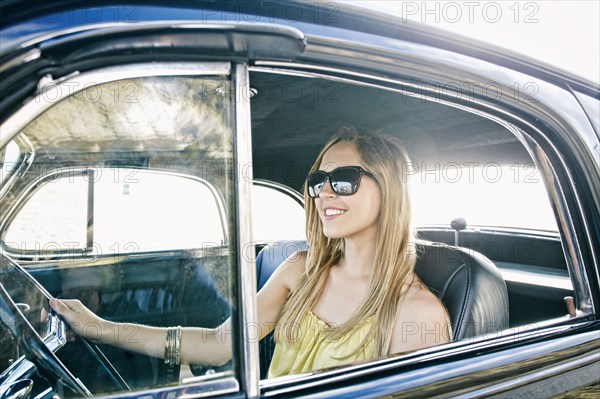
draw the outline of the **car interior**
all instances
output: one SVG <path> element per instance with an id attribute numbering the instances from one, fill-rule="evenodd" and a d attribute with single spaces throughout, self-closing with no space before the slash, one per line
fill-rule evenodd
<path id="1" fill-rule="evenodd" d="M 261 143 L 253 146 L 254 177 L 278 181 L 301 192 L 307 171 L 322 145 L 330 135 L 342 126 L 354 126 L 399 137 L 406 147 L 413 162 L 427 165 L 433 168 L 442 163 L 496 163 L 501 165 L 532 162 L 531 158 L 517 137 L 505 127 L 494 121 L 443 102 L 427 99 L 418 94 L 413 96 L 358 84 L 264 72 L 251 73 L 250 85 L 258 92 L 251 100 L 253 137 Z M 460 232 L 461 246 L 484 254 L 498 266 L 520 270 L 568 277 L 563 250 L 557 234 L 508 232 L 498 229 L 468 228 Z M 569 290 L 528 284 L 518 281 L 507 281 L 510 299 L 510 326 L 563 316 L 566 311 L 562 297 L 571 294 Z M 451 245 L 455 243 L 455 230 L 450 226 L 451 220 L 446 220 L 435 226 L 417 226 L 418 236 L 424 240 Z"/>
<path id="2" fill-rule="evenodd" d="M 299 198 L 307 172 L 321 147 L 340 127 L 350 126 L 400 137 L 414 163 L 429 171 L 441 164 L 483 164 L 505 165 L 533 163 L 528 151 L 509 127 L 478 112 L 455 104 L 441 92 L 436 99 L 414 90 L 407 91 L 305 72 L 253 68 L 250 73 L 252 150 L 253 179 L 284 186 Z M 568 284 L 545 283 L 546 279 L 568 280 L 568 272 L 558 232 L 475 226 L 468 226 L 460 231 L 451 226 L 451 220 L 440 220 L 438 225 L 416 226 L 419 238 L 417 271 L 422 279 L 448 308 L 455 341 L 566 316 L 567 310 L 563 298 L 574 293 Z M 54 296 L 81 299 L 105 318 L 163 326 L 182 325 L 214 327 L 231 315 L 236 308 L 234 262 L 222 242 L 201 250 L 186 248 L 141 251 L 130 254 L 96 256 L 93 262 L 80 254 L 66 259 L 57 255 L 42 257 L 5 247 L 6 231 L 11 225 L 0 225 L 4 253 L 22 266 Z M 34 150 L 29 169 L 49 171 L 69 166 L 86 173 L 92 163 L 97 168 L 127 167 L 154 170 L 176 174 L 195 174 L 211 148 L 182 148 L 176 138 L 141 137 L 142 145 L 120 136 L 77 135 L 77 129 L 85 128 L 102 130 L 102 126 L 74 125 L 60 134 L 53 134 L 53 126 L 33 123 L 19 138 Z M 169 382 L 180 377 L 160 361 L 104 346 L 103 351 L 131 386 L 152 386 Z M 297 232 L 274 240 L 255 242 L 258 290 L 282 261 L 294 251 L 306 249 L 306 241 L 297 241 Z M 24 182 L 17 188 L 28 194 L 57 176 L 48 173 L 23 175 Z M 218 178 L 210 183 L 223 201 L 225 212 L 230 212 L 231 187 Z M 264 377 L 274 343 L 269 336 L 261 344 L 261 369 Z M 253 219 L 254 224 L 285 224 L 275 216 L 264 215 Z M 80 377 L 87 385 L 94 386 L 95 371 L 91 370 Z M 13 206 L 23 200 L 9 192 L 2 202 Z M 195 375 L 202 375 L 215 369 L 200 365 L 191 367 Z M 110 108 L 97 113 L 101 118 L 111 118 Z M 104 140 L 105 150 L 98 150 L 97 140 Z M 191 156 L 195 157 L 196 164 L 183 162 Z M 76 361 L 65 354 L 65 363 Z M 455 246 L 456 236 L 460 237 L 460 246 Z"/>

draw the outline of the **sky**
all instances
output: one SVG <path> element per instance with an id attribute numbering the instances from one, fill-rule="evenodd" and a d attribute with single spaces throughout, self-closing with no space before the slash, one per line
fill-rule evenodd
<path id="1" fill-rule="evenodd" d="M 567 1 L 563 0 L 521 1 L 508 0 L 494 1 L 450 1 L 348 0 L 347 3 L 390 13 L 452 31 L 467 36 L 502 46 L 537 59 L 545 61 L 596 83 L 600 83 L 600 0 Z"/>

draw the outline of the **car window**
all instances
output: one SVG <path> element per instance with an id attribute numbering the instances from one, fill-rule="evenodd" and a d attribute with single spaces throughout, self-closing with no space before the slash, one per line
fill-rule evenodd
<path id="1" fill-rule="evenodd" d="M 219 246 L 225 243 L 225 223 L 221 201 L 214 188 L 207 182 L 192 176 L 185 177 L 164 172 L 154 172 L 141 169 L 121 168 L 98 168 L 93 170 L 73 171 L 44 183 L 24 205 L 6 231 L 6 245 L 10 250 L 24 253 L 55 250 L 88 252 L 95 255 L 201 248 L 208 246 Z M 35 248 L 45 242 L 48 248 Z"/>
<path id="2" fill-rule="evenodd" d="M 501 330 L 537 327 L 537 323 L 564 317 L 565 309 L 563 298 L 573 294 L 555 215 L 543 178 L 531 155 L 510 126 L 495 119 L 419 95 L 414 96 L 350 82 L 273 73 L 258 69 L 251 77 L 251 86 L 256 90 L 252 100 L 254 146 L 253 151 L 254 177 L 283 183 L 294 188 L 302 187 L 311 164 L 329 137 L 344 126 L 354 126 L 372 132 L 396 136 L 409 153 L 408 178 L 411 194 L 411 211 L 419 245 L 428 248 L 418 252 L 417 267 L 422 279 L 446 306 L 453 321 L 458 320 L 453 303 L 444 286 L 435 287 L 436 281 L 450 281 L 453 277 L 441 277 L 442 271 L 460 267 L 459 255 L 443 251 L 459 251 L 493 262 L 495 280 L 502 294 L 490 300 L 492 294 L 484 293 L 479 299 L 488 297 L 489 301 L 476 306 L 498 306 L 489 312 L 494 321 L 484 320 L 471 324 L 470 338 L 496 334 Z M 268 260 L 277 256 L 286 243 L 282 242 L 280 248 L 275 245 L 259 259 L 260 281 L 264 281 L 275 268 Z M 283 225 L 282 217 L 271 217 L 276 212 L 263 201 L 264 216 L 254 217 L 256 238 L 258 223 Z M 264 340 L 261 344 L 261 370 L 264 376 L 269 368 L 272 345 Z M 466 218 L 467 228 L 456 235 L 449 222 L 458 217 Z M 284 95 L 286 87 L 295 87 L 299 97 L 290 102 Z M 427 264 L 434 261 L 440 261 L 428 277 Z M 332 96 L 314 96 L 315 88 L 321 89 Z M 277 240 L 284 240 L 286 232 L 278 232 Z M 453 331 L 461 331 L 456 322 Z"/>
<path id="3" fill-rule="evenodd" d="M 258 243 L 262 243 L 280 240 L 305 240 L 305 212 L 303 207 L 299 200 L 301 198 L 298 193 L 294 198 L 290 193 L 291 189 L 281 188 L 277 189 L 277 185 L 262 185 L 255 183 L 252 190 L 252 209 L 253 231 L 253 240 Z"/>
<path id="4" fill-rule="evenodd" d="M 81 1 L 11 1 L 1 1 L 0 196 L 0 397 L 69 398 L 73 397 L 208 398 L 493 396 L 556 397 L 580 385 L 597 384 L 599 359 L 598 256 L 600 252 L 599 85 L 523 55 L 481 42 L 478 34 L 462 37 L 380 13 L 353 8 L 352 2 L 264 2 L 137 2 L 118 6 Z M 514 27 L 544 19 L 555 11 L 540 2 L 422 2 L 402 2 L 403 13 L 463 23 L 468 10 L 470 25 L 511 20 Z M 349 184 L 355 192 L 307 200 L 311 246 L 294 240 L 304 238 L 303 200 L 296 197 L 323 145 L 338 131 L 368 133 L 359 155 L 340 146 L 331 152 L 341 165 L 313 165 L 327 171 L 326 190 Z M 130 350 L 100 344 L 103 354 L 90 350 L 47 307 L 53 297 L 78 300 L 111 324 L 91 323 L 82 326 L 138 345 Z M 412 165 L 398 165 L 386 156 L 396 145 L 378 146 L 382 134 L 395 136 L 407 149 Z M 413 202 L 405 196 L 402 166 L 411 166 Z M 352 158 L 366 173 L 332 171 Z M 203 345 L 215 340 L 226 343 L 225 360 Z M 178 367 L 179 348 L 185 362 L 193 352 L 210 358 Z M 200 338 L 187 329 L 179 342 L 178 328 L 155 330 L 163 327 L 207 328 Z M 138 326 L 152 326 L 155 340 L 135 334 Z M 460 215 L 469 226 L 456 232 L 448 222 Z M 276 336 L 257 341 L 270 327 L 279 327 Z M 408 216 L 413 216 L 417 234 L 413 237 Z"/>
<path id="5" fill-rule="evenodd" d="M 559 232 L 545 187 L 537 168 L 534 163 L 517 163 L 502 166 L 496 163 L 468 165 L 461 167 L 456 161 L 443 165 L 438 163 L 432 166 L 414 164 L 414 172 L 410 181 L 413 198 L 413 214 L 415 226 L 439 225 L 448 226 L 452 220 L 458 217 L 464 218 L 469 226 L 476 226 L 514 228 Z"/>
<path id="6" fill-rule="evenodd" d="M 113 68 L 109 75 L 91 72 L 84 84 L 76 80 L 69 88 L 53 85 L 53 93 L 42 93 L 38 100 L 48 102 L 48 108 L 20 130 L 18 136 L 30 143 L 34 150 L 28 164 L 3 198 L 2 219 L 0 230 L 2 253 L 18 261 L 52 296 L 78 299 L 97 314 L 108 320 L 157 326 L 190 326 L 215 328 L 231 317 L 236 307 L 236 273 L 237 257 L 229 219 L 236 214 L 234 201 L 233 102 L 228 64 L 194 65 L 188 64 L 164 66 L 154 64 L 133 68 Z M 144 354 L 134 355 L 113 348 L 104 350 L 106 357 L 134 391 L 172 385 L 183 380 L 204 384 L 218 379 L 220 388 L 237 390 L 237 355 L 223 366 L 196 364 L 176 369 Z M 94 393 L 114 393 L 122 389 L 101 377 L 105 374 L 91 357 L 76 358 L 76 364 L 64 354 L 62 359 L 74 375 Z M 3 176 L 10 171 L 10 164 L 20 156 L 18 148 L 11 143 L 3 153 Z M 18 359 L 19 347 L 15 349 L 10 358 Z"/>

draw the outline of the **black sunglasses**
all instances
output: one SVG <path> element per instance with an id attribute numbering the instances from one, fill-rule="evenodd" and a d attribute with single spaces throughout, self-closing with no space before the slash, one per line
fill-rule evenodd
<path id="1" fill-rule="evenodd" d="M 365 175 L 375 180 L 374 175 L 358 166 L 347 166 L 337 168 L 329 172 L 319 171 L 309 174 L 307 178 L 308 193 L 310 197 L 314 198 L 317 197 L 323 188 L 327 180 L 329 180 L 333 191 L 339 195 L 346 196 L 355 194 L 359 187 L 362 175 Z"/>

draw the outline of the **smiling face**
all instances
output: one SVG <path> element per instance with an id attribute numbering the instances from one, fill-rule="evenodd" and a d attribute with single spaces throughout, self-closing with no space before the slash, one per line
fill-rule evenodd
<path id="1" fill-rule="evenodd" d="M 377 236 L 379 215 L 381 206 L 381 191 L 376 181 L 369 177 L 362 175 L 359 188 L 355 194 L 347 196 L 340 196 L 333 191 L 329 180 L 325 184 L 319 194 L 314 200 L 323 228 L 323 233 L 330 238 L 358 239 L 375 241 Z M 340 142 L 330 147 L 325 153 L 319 166 L 319 170 L 329 172 L 339 167 L 346 166 L 360 166 L 366 169 L 354 144 L 347 142 Z"/>

